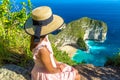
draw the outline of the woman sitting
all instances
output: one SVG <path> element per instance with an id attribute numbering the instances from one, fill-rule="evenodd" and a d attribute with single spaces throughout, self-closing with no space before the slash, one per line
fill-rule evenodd
<path id="1" fill-rule="evenodd" d="M 80 76 L 77 70 L 70 66 L 64 63 L 59 62 L 55 59 L 53 55 L 53 51 L 50 43 L 48 38 L 48 34 L 51 33 L 56 30 L 62 26 L 64 22 L 62 18 L 61 17 L 57 15 L 53 15 L 50 7 L 46 6 L 40 6 L 42 7 L 35 8 L 32 12 L 32 17 L 27 20 L 25 24 L 25 30 L 30 36 L 31 34 L 31 41 L 30 50 L 32 51 L 33 55 L 33 57 L 35 64 L 33 68 L 31 73 L 32 77 L 32 80 L 80 80 Z"/>

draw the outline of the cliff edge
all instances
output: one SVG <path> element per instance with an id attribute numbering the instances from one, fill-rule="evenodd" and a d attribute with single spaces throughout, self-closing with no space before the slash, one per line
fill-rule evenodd
<path id="1" fill-rule="evenodd" d="M 86 51 L 88 50 L 88 46 L 86 45 L 85 40 L 92 40 L 100 42 L 104 42 L 105 38 L 106 40 L 107 28 L 107 24 L 102 21 L 92 19 L 87 17 L 82 17 L 84 18 L 81 18 L 77 20 L 76 20 L 64 25 L 64 26 L 61 30 L 57 35 L 51 35 L 50 37 L 50 41 L 55 44 L 58 48 L 69 53 L 69 51 L 71 55 L 72 52 L 76 52 L 74 51 L 70 51 L 73 50 L 80 49 Z M 70 46 L 72 47 L 67 49 L 68 46 Z"/>

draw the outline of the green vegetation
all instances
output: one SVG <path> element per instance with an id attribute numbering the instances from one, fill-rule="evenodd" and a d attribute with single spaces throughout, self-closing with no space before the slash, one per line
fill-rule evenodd
<path id="1" fill-rule="evenodd" d="M 78 47 L 83 50 L 87 50 L 87 45 L 86 45 L 84 40 L 83 39 L 85 32 L 83 31 L 86 31 L 82 28 L 80 23 L 81 19 L 80 20 L 76 20 L 71 22 L 67 24 L 65 29 L 64 29 L 56 35 L 55 34 L 55 38 L 53 40 L 51 39 L 52 42 L 55 42 L 59 39 L 60 40 L 57 45 L 59 47 L 60 45 L 61 47 L 63 43 L 67 40 L 69 40 L 68 44 L 66 45 L 72 45 L 69 43 L 73 41 L 77 43 L 72 44 L 75 45 L 77 44 Z"/>
<path id="2" fill-rule="evenodd" d="M 22 9 L 21 9 L 17 11 L 11 12 L 12 6 L 11 7 L 12 3 L 9 1 L 11 0 L 0 0 L 2 3 L 0 5 L 0 65 L 5 64 L 13 63 L 14 64 L 22 66 L 25 66 L 28 61 L 32 59 L 32 55 L 30 49 L 29 50 L 30 43 L 30 39 L 29 35 L 26 34 L 23 28 L 25 22 L 28 18 L 30 15 L 30 13 L 28 14 L 27 15 L 27 11 L 26 7 L 30 9 L 28 10 L 31 12 L 32 8 L 32 4 L 31 4 L 30 0 L 28 0 L 28 4 L 27 4 L 23 2 L 22 3 Z M 69 58 L 71 57 L 68 57 L 67 53 L 59 51 L 56 47 L 53 46 L 53 49 L 55 53 L 55 58 L 56 56 L 57 60 L 67 63 L 71 65 L 73 65 L 76 63 L 74 62 Z M 51 37 L 52 39 L 52 36 Z"/>
<path id="3" fill-rule="evenodd" d="M 95 29 L 98 27 L 103 27 L 103 32 L 106 33 L 107 31 L 107 24 L 102 21 L 91 19 L 87 17 L 83 17 L 82 19 L 81 17 L 79 24 L 81 24 L 83 26 L 87 26 L 91 28 L 91 27 Z"/>
<path id="4" fill-rule="evenodd" d="M 68 53 L 62 51 L 57 48 L 54 43 L 54 39 L 57 37 L 55 35 L 49 34 L 49 38 L 51 42 L 54 54 L 55 57 L 58 61 L 63 62 L 70 65 L 77 65 L 78 63 L 74 61 L 72 61 L 70 57 L 69 58 Z"/>
<path id="5" fill-rule="evenodd" d="M 87 47 L 83 39 L 84 38 L 78 38 L 77 43 L 78 44 L 80 49 L 86 51 L 87 51 Z"/>
<path id="6" fill-rule="evenodd" d="M 54 46 L 54 43 L 52 46 L 54 54 L 54 55 L 58 61 L 71 65 L 77 65 L 77 63 L 76 62 L 71 60 L 71 59 L 66 52 L 62 52 L 61 50 L 57 49 L 58 48 Z"/>
<path id="7" fill-rule="evenodd" d="M 75 37 L 82 38 L 84 37 L 84 33 L 85 33 L 80 23 L 80 20 L 76 20 L 69 23 L 67 26 L 67 30 L 71 30 L 71 31 L 69 31 L 69 34 L 76 37 Z M 68 29 L 69 28 L 69 29 Z M 67 32 L 68 32 L 68 31 Z"/>
<path id="8" fill-rule="evenodd" d="M 88 32 L 93 32 L 91 31 L 92 29 L 94 33 L 102 33 L 100 34 L 108 32 L 107 31 L 107 27 L 106 23 L 105 23 L 101 21 L 95 20 L 87 17 L 83 17 L 83 18 L 76 20 L 73 21 L 67 24 L 65 28 L 59 33 L 56 35 L 55 34 L 55 38 L 51 39 L 52 42 L 57 42 L 57 46 L 60 47 L 66 45 L 71 45 L 78 48 L 82 50 L 86 50 L 85 51 L 87 50 L 87 46 L 84 40 L 83 40 L 85 32 L 86 34 L 88 29 Z M 94 35 L 91 33 L 92 34 L 88 35 L 88 39 L 90 38 L 91 40 L 92 36 L 94 39 Z M 102 39 L 101 37 L 100 40 Z M 103 35 L 102 37 L 104 37 Z"/>
<path id="9" fill-rule="evenodd" d="M 103 32 L 105 32 L 103 33 L 107 32 L 107 27 L 104 27 L 108 25 L 107 24 L 103 22 L 101 22 L 101 25 L 104 26 Z"/>
<path id="10" fill-rule="evenodd" d="M 11 12 L 12 6 L 11 7 L 12 3 L 11 4 L 10 0 L 1 0 L 2 3 L 0 5 L 0 64 L 11 63 L 17 64 L 20 65 L 24 65 L 31 57 L 32 56 L 30 51 L 29 48 L 29 39 L 30 41 L 29 37 L 24 31 L 23 27 L 25 22 L 28 17 L 29 17 L 30 13 L 27 15 L 26 5 L 27 7 L 28 5 L 31 10 L 31 5 L 30 0 L 28 0 L 28 4 L 27 4 L 23 2 L 22 5 L 22 9 L 18 11 L 14 12 Z"/>
<path id="11" fill-rule="evenodd" d="M 120 51 L 118 54 L 110 58 L 109 57 L 105 65 L 106 66 L 110 66 L 108 65 L 112 66 L 116 66 L 120 67 Z"/>
<path id="12" fill-rule="evenodd" d="M 11 12 L 12 6 L 12 2 L 11 4 L 10 0 L 0 0 L 1 4 L 0 5 L 0 67 L 2 64 L 11 63 L 22 66 L 26 65 L 27 62 L 32 59 L 32 55 L 30 49 L 29 50 L 30 43 L 30 39 L 29 35 L 27 35 L 24 31 L 23 27 L 25 22 L 28 18 L 30 15 L 30 13 L 27 14 L 27 12 L 26 5 L 29 9 L 31 13 L 32 8 L 32 4 L 31 4 L 30 0 L 28 0 L 28 4 L 27 4 L 23 2 L 22 5 L 22 9 L 19 10 L 14 12 Z M 65 38 L 69 38 L 68 36 L 77 37 L 77 44 L 82 48 L 86 46 L 84 42 L 83 41 L 84 30 L 81 28 L 80 24 L 78 25 L 79 22 L 84 25 L 85 21 L 87 26 L 88 25 L 91 23 L 91 20 L 88 20 L 87 16 L 86 18 L 82 18 L 85 20 L 77 20 L 77 23 L 72 22 L 67 25 L 67 29 L 62 30 L 59 34 L 55 36 L 51 35 L 50 34 L 50 39 L 54 42 L 52 42 L 53 44 L 57 38 L 58 40 L 61 36 L 61 45 Z M 62 62 L 66 63 L 70 65 L 76 65 L 77 63 L 71 60 L 67 53 L 61 51 L 57 49 L 58 48 L 54 46 L 54 44 L 52 46 L 55 54 L 54 54 L 57 59 L 58 60 Z M 107 62 L 107 66 L 108 65 L 120 66 L 120 52 L 119 54 L 112 58 L 109 58 Z M 103 22 L 102 25 L 106 26 L 105 22 L 104 24 Z M 104 29 L 105 33 L 107 30 L 108 29 Z M 79 32 L 79 34 L 77 33 L 75 32 Z M 67 35 L 67 37 L 65 36 Z M 73 34 L 74 33 L 76 34 Z"/>
<path id="13" fill-rule="evenodd" d="M 84 17 L 80 19 L 80 24 L 83 26 L 89 26 L 90 25 L 92 20 L 91 19 L 87 17 Z"/>

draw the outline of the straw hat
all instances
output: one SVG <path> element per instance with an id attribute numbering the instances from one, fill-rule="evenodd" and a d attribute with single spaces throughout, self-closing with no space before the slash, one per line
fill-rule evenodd
<path id="1" fill-rule="evenodd" d="M 50 33 L 56 30 L 62 26 L 64 22 L 62 18 L 60 16 L 56 15 L 53 14 L 50 7 L 46 6 L 40 6 L 42 7 L 38 7 L 33 10 L 31 16 L 26 22 L 24 28 L 27 34 L 28 33 L 30 35 L 36 35 L 37 34 L 38 35 L 39 33 L 39 36 L 42 36 Z"/>

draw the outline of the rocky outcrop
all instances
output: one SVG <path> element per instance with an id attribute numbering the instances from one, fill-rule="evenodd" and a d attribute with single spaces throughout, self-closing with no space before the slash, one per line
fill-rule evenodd
<path id="1" fill-rule="evenodd" d="M 85 65 L 79 64 L 81 65 L 74 66 L 78 71 L 81 76 L 81 80 L 120 80 L 120 67 L 109 67 L 111 66 L 107 67 L 96 67 L 92 65 L 88 64 L 87 65 L 83 64 Z M 7 64 L 9 65 L 6 65 L 0 68 L 0 80 L 31 80 L 30 73 L 31 71 L 22 67 L 15 65 L 11 64 Z M 31 67 L 32 69 L 32 66 L 26 66 L 29 68 Z"/>
<path id="2" fill-rule="evenodd" d="M 96 67 L 91 64 L 86 64 L 88 65 L 82 64 L 84 65 L 78 65 L 74 67 L 77 69 L 81 76 L 81 80 L 120 80 L 120 67 L 117 67 L 113 66 L 115 67 L 110 66 L 102 67 Z"/>
<path id="3" fill-rule="evenodd" d="M 87 17 L 83 17 L 83 18 L 73 21 L 67 24 L 65 28 L 63 29 L 62 30 L 59 34 L 55 35 L 55 36 L 54 40 L 53 38 L 51 39 L 53 43 L 55 43 L 56 46 L 60 48 L 61 46 L 62 48 L 67 45 L 72 46 L 78 49 L 85 50 L 85 51 L 89 49 L 88 48 L 85 42 L 85 40 L 95 40 L 101 42 L 103 42 L 106 38 L 107 30 L 107 26 L 104 22 L 96 20 L 91 19 Z"/>
<path id="4" fill-rule="evenodd" d="M 94 40 L 102 42 L 104 42 L 104 41 L 106 38 L 107 30 L 107 26 L 104 22 L 96 20 L 91 19 L 87 17 L 83 17 L 85 18 L 81 18 L 80 23 L 82 28 L 84 28 L 85 32 L 84 36 L 84 40 Z"/>
<path id="5" fill-rule="evenodd" d="M 31 80 L 30 73 L 31 72 L 26 69 L 16 65 L 10 64 L 6 65 L 4 65 L 4 66 L 0 68 L 0 80 Z"/>

